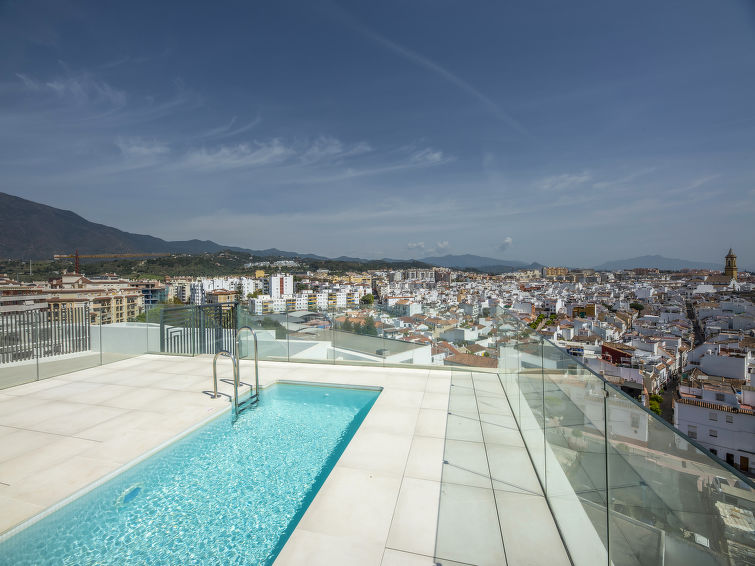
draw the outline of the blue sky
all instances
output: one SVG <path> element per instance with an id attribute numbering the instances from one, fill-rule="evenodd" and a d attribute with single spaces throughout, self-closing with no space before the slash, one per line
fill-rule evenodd
<path id="1" fill-rule="evenodd" d="M 366 2 L 76 2 L 0 1 L 0 190 L 76 212 L 93 221 L 169 239 L 198 238 L 259 249 L 270 247 L 334 256 L 405 257 L 466 253 L 553 264 L 584 265 L 650 253 L 716 262 L 733 246 L 743 265 L 755 265 L 755 6 L 751 1 L 545 2 L 505 3 L 431 0 Z"/>

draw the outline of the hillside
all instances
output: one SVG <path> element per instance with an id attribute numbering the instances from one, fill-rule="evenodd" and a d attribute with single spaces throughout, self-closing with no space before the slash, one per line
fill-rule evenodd
<path id="1" fill-rule="evenodd" d="M 77 250 L 82 254 L 105 253 L 155 253 L 162 252 L 186 254 L 215 253 L 225 250 L 244 252 L 260 257 L 304 257 L 314 259 L 326 259 L 321 256 L 284 251 L 276 249 L 254 250 L 220 244 L 207 240 L 168 241 L 152 236 L 125 232 L 109 226 L 88 221 L 74 212 L 56 208 L 0 192 L 0 258 L 29 259 L 40 260 L 49 259 L 55 254 L 72 253 Z"/>

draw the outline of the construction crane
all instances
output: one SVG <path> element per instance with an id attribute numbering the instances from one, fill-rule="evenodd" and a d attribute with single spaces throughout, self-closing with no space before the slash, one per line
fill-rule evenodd
<path id="1" fill-rule="evenodd" d="M 75 259 L 75 273 L 80 275 L 80 259 L 101 259 L 124 258 L 162 257 L 172 255 L 169 253 L 123 253 L 99 254 L 79 254 L 77 249 L 74 254 L 55 254 L 53 257 L 54 260 L 65 259 Z"/>

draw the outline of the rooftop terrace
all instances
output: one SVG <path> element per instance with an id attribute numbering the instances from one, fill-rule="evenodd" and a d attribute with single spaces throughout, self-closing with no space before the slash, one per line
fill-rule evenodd
<path id="1" fill-rule="evenodd" d="M 351 337 L 326 329 L 303 339 L 280 330 L 264 331 L 262 318 L 249 320 L 260 330 L 260 377 L 263 386 L 280 380 L 383 387 L 380 396 L 278 556 L 276 564 L 737 564 L 751 560 L 755 546 L 752 483 L 745 477 L 714 458 L 559 349 L 512 318 L 497 320 L 498 350 L 497 368 L 429 366 L 422 346 L 365 336 Z M 153 324 L 91 327 L 90 348 L 79 356 L 33 360 L 0 366 L 0 382 L 11 385 L 0 392 L 0 531 L 7 536 L 84 490 L 229 408 L 227 397 L 212 399 L 212 357 L 201 350 L 221 344 L 226 333 L 221 325 L 208 331 L 196 324 L 167 324 L 164 319 Z M 252 375 L 249 343 L 240 348 L 242 376 Z M 222 376 L 231 376 L 230 362 L 219 362 Z M 230 384 L 220 380 L 220 392 L 230 394 Z"/>

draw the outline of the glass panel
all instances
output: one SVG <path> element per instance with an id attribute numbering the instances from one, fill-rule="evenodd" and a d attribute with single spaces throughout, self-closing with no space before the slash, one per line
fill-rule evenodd
<path id="1" fill-rule="evenodd" d="M 287 313 L 273 313 L 261 315 L 250 314 L 246 308 L 239 308 L 239 316 L 238 327 L 247 326 L 251 327 L 257 334 L 259 359 L 266 360 L 287 361 L 289 357 L 289 344 L 287 339 L 289 323 Z M 245 332 L 240 335 L 241 350 L 238 354 L 241 359 L 253 359 L 254 355 L 253 337 L 250 333 Z"/>
<path id="2" fill-rule="evenodd" d="M 99 332 L 98 325 L 92 325 L 90 321 L 90 313 L 87 307 L 79 307 L 37 314 L 35 323 L 38 330 L 36 348 L 39 358 L 38 378 L 43 379 L 101 365 L 98 340 Z"/>
<path id="3" fill-rule="evenodd" d="M 389 354 L 386 350 L 384 339 L 378 336 L 378 330 L 373 310 L 357 308 L 336 310 L 331 313 L 334 326 L 333 334 L 334 346 L 334 361 L 352 364 L 362 364 L 374 366 L 383 366 Z"/>
<path id="4" fill-rule="evenodd" d="M 99 342 L 99 348 L 101 355 L 101 363 L 105 364 L 141 355 L 147 353 L 147 339 L 148 327 L 147 323 L 137 322 L 123 322 L 110 324 L 98 325 L 96 334 Z"/>
<path id="5" fill-rule="evenodd" d="M 502 321 L 498 323 L 499 372 L 503 387 L 506 392 L 514 414 L 517 420 L 520 421 L 520 399 L 518 391 L 518 385 L 520 365 L 519 347 L 518 347 L 521 336 L 518 327 L 509 321 Z"/>
<path id="6" fill-rule="evenodd" d="M 184 306 L 172 307 L 159 305 L 147 311 L 149 321 L 154 323 L 150 330 L 156 330 L 157 351 L 164 354 L 170 354 L 186 356 L 194 356 L 197 352 L 197 344 L 199 337 L 197 327 L 197 308 Z"/>
<path id="7" fill-rule="evenodd" d="M 288 324 L 286 337 L 287 343 L 287 353 L 289 361 L 294 362 L 304 361 L 325 363 L 333 360 L 331 320 L 327 312 L 307 311 L 306 314 L 295 316 L 291 314 L 287 317 Z"/>
<path id="8" fill-rule="evenodd" d="M 143 316 L 146 321 L 147 329 L 147 347 L 149 353 L 162 353 L 161 346 L 161 308 L 153 308 L 146 311 Z M 190 345 L 192 354 L 195 354 L 195 347 L 196 335 L 192 334 Z M 195 307 L 186 308 L 188 312 L 194 313 Z M 196 324 L 192 319 L 192 328 Z"/>
<path id="9" fill-rule="evenodd" d="M 660 419 L 639 407 L 627 395 L 608 386 L 607 410 L 609 443 L 608 469 L 610 504 L 610 560 L 617 565 L 663 563 L 704 564 L 741 563 L 753 554 L 753 490 L 745 480 L 680 435 Z"/>
<path id="10" fill-rule="evenodd" d="M 506 319 L 500 327 L 500 377 L 537 472 L 543 478 L 547 500 L 574 563 L 645 564 L 712 564 L 745 563 L 752 557 L 753 497 L 752 483 L 685 437 L 549 341 L 540 341 L 517 319 Z M 537 434 L 540 427 L 545 431 L 546 445 Z M 519 374 L 512 380 L 512 369 Z M 543 381 L 538 382 L 538 369 Z"/>
<path id="11" fill-rule="evenodd" d="M 36 345 L 38 337 L 38 326 L 36 313 L 8 313 L 0 316 L 0 389 L 33 381 L 38 378 L 38 349 Z"/>
<path id="12" fill-rule="evenodd" d="M 544 407 L 544 386 L 542 361 L 543 338 L 528 327 L 523 333 L 517 345 L 519 357 L 518 391 L 519 399 L 519 424 L 523 439 L 528 448 L 531 459 L 537 473 L 543 483 L 545 475 Z"/>
<path id="13" fill-rule="evenodd" d="M 607 564 L 607 509 L 605 427 L 605 398 L 603 382 L 578 364 L 575 359 L 546 340 L 543 345 L 543 356 L 545 391 L 544 418 L 546 434 L 546 463 L 545 488 L 554 517 L 575 563 Z"/>

